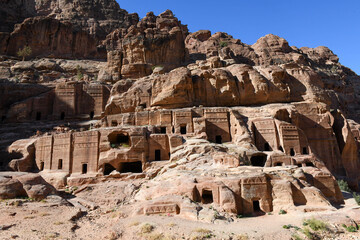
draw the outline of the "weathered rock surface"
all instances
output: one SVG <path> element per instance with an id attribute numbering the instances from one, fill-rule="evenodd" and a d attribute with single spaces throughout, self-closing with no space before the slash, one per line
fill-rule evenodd
<path id="1" fill-rule="evenodd" d="M 161 66 L 167 71 L 175 68 L 184 63 L 186 54 L 184 40 L 188 32 L 187 27 L 181 24 L 171 11 L 168 10 L 156 17 L 151 11 L 140 22 L 132 26 L 126 31 L 119 29 L 108 35 L 105 44 L 108 50 L 108 68 L 107 72 L 103 73 L 103 80 L 110 80 L 107 76 L 111 75 L 114 82 L 122 78 L 139 78 L 151 74 L 153 70 L 156 66 Z"/>
<path id="2" fill-rule="evenodd" d="M 7 146 L 22 134 L 5 132 L 19 130 L 18 124 L 28 131 L 22 122 L 48 124 L 45 132 L 31 130 L 35 136 L 13 142 L 8 151 L 6 162 L 1 159 L 0 167 L 18 171 L 33 171 L 41 174 L 18 174 L 0 177 L 0 198 L 24 196 L 39 199 L 55 192 L 53 186 L 80 195 L 71 202 L 83 211 L 94 210 L 100 205 L 121 204 L 127 207 L 126 214 L 171 214 L 194 220 L 212 222 L 241 215 L 258 215 L 281 210 L 305 212 L 323 210 L 335 211 L 334 207 L 345 202 L 335 178 L 346 180 L 354 191 L 359 189 L 360 105 L 360 77 L 339 63 L 338 57 L 326 47 L 308 48 L 293 47 L 283 38 L 269 34 L 250 46 L 223 32 L 214 33 L 204 30 L 192 33 L 168 10 L 156 17 L 152 11 L 139 21 L 137 14 L 129 14 L 113 0 L 64 1 L 45 0 L 22 1 L 16 0 L 0 7 L 1 18 L 0 53 L 12 56 L 0 56 L 0 76 L 4 83 L 0 88 L 4 94 L 0 98 L 1 130 L 0 145 Z M 29 61 L 19 61 L 14 57 L 19 49 L 27 44 L 33 50 Z M 91 187 L 106 181 L 102 190 L 93 192 Z M 110 193 L 116 185 L 120 194 Z M 106 191 L 102 197 L 95 196 L 102 191 Z"/>
<path id="3" fill-rule="evenodd" d="M 4 172 L 0 174 L 0 199 L 9 199 L 19 197 L 26 197 L 31 198 L 38 201 L 43 199 L 52 194 L 56 194 L 55 188 L 46 182 L 39 174 L 31 173 L 22 173 Z"/>
<path id="4" fill-rule="evenodd" d="M 105 39 L 107 34 L 118 28 L 126 28 L 138 22 L 138 18 L 137 14 L 129 14 L 124 10 L 120 8 L 116 1 L 112 0 L 69 1 L 62 1 L 48 0 L 44 1 L 34 0 L 28 1 L 6 1 L 0 8 L 1 15 L 0 24 L 2 27 L 0 37 L 0 42 L 2 47 L 0 53 L 3 54 L 15 55 L 19 49 L 27 45 L 32 48 L 32 53 L 31 57 L 38 57 L 79 58 L 106 59 L 105 47 L 100 47 L 101 41 Z M 20 24 L 14 27 L 16 23 Z M 19 12 L 20 9 L 24 10 Z"/>

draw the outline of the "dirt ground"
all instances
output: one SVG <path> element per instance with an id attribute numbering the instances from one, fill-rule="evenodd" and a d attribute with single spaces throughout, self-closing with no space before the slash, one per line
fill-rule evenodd
<path id="1" fill-rule="evenodd" d="M 360 232 L 348 232 L 341 224 L 355 225 L 360 223 L 360 208 L 353 198 L 346 199 L 346 203 L 337 210 L 306 212 L 302 209 L 284 214 L 280 214 L 276 212 L 255 217 L 243 217 L 239 218 L 235 216 L 206 222 L 190 220 L 170 214 L 163 214 L 146 216 L 133 214 L 133 201 L 130 194 L 141 185 L 141 180 L 130 184 L 119 181 L 102 183 L 89 187 L 75 195 L 68 195 L 66 200 L 58 196 L 51 196 L 39 202 L 28 199 L 1 200 L 0 205 L 0 239 L 94 239 L 140 239 L 158 240 L 165 239 L 187 239 L 191 240 L 206 239 L 261 239 L 265 240 L 300 239 L 307 239 L 303 230 L 308 227 L 303 226 L 304 220 L 314 218 L 326 223 L 326 230 L 313 231 L 312 239 L 360 239 Z"/>

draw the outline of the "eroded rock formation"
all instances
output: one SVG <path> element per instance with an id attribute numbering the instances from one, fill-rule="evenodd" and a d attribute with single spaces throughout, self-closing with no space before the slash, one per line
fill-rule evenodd
<path id="1" fill-rule="evenodd" d="M 154 214 L 171 213 L 198 220 L 206 220 L 211 205 L 223 212 L 248 215 L 282 210 L 291 211 L 310 211 L 330 209 L 344 201 L 336 179 L 345 179 L 353 190 L 359 190 L 360 175 L 359 144 L 360 140 L 359 113 L 359 76 L 339 63 L 338 57 L 326 47 L 308 48 L 293 47 L 284 39 L 271 34 L 262 37 L 254 45 L 248 45 L 223 32 L 213 34 L 204 30 L 192 33 L 168 10 L 156 16 L 151 12 L 139 21 L 138 16 L 121 9 L 114 0 L 50 1 L 14 1 L 0 7 L 1 16 L 0 51 L 3 55 L 0 62 L 1 122 L 4 129 L 14 123 L 21 127 L 31 124 L 38 128 L 31 138 L 18 140 L 21 134 L 7 134 L 1 142 L 2 157 L 6 146 L 8 152 L 0 167 L 7 170 L 40 172 L 41 180 L 39 175 L 3 177 L 0 181 L 0 197 L 7 198 L 27 195 L 36 197 L 52 193 L 52 189 L 42 186 L 45 180 L 59 189 L 112 180 L 131 181 L 142 178 L 144 182 L 138 191 L 131 187 L 128 198 L 134 214 Z M 26 62 L 14 57 L 19 48 L 26 45 L 32 47 L 32 54 Z M 34 179 L 36 187 L 29 187 L 29 178 Z M 21 14 L 13 10 L 17 8 L 25 9 Z"/>

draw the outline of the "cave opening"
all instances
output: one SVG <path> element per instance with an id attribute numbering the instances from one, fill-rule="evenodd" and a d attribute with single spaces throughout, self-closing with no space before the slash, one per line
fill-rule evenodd
<path id="1" fill-rule="evenodd" d="M 252 156 L 250 160 L 251 161 L 251 165 L 253 166 L 264 167 L 266 160 L 266 154 L 265 156 L 263 155 L 258 155 L 256 156 Z"/>
<path id="2" fill-rule="evenodd" d="M 119 172 L 124 173 L 130 173 L 128 172 L 135 173 L 142 173 L 142 162 L 140 161 L 136 161 L 138 162 L 126 162 L 120 163 L 119 168 Z"/>
<path id="3" fill-rule="evenodd" d="M 205 188 L 202 192 L 202 203 L 204 204 L 208 204 L 213 203 L 213 195 L 211 190 L 205 190 Z"/>
<path id="4" fill-rule="evenodd" d="M 110 173 L 114 171 L 115 170 L 117 170 L 110 164 L 106 163 L 104 166 L 104 175 L 110 175 Z"/>

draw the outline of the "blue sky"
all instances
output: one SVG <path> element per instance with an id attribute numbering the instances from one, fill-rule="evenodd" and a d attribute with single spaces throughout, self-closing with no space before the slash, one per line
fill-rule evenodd
<path id="1" fill-rule="evenodd" d="M 305 46 L 309 47 L 326 46 L 339 56 L 341 64 L 345 65 L 360 75 L 360 0 L 285 0 L 240 0 L 216 1 L 210 0 L 206 1 L 184 0 L 179 1 L 163 0 L 134 0 L 122 1 L 117 0 L 122 8 L 132 13 L 137 12 L 141 18 L 145 16 L 147 12 L 152 11 L 157 15 L 167 9 L 172 10 L 182 23 L 187 25 L 191 32 L 206 29 L 214 33 L 219 31 L 226 32 L 245 43 L 252 44 L 259 38 L 270 33 L 277 35 L 286 39 L 291 46 L 301 47 Z"/>

